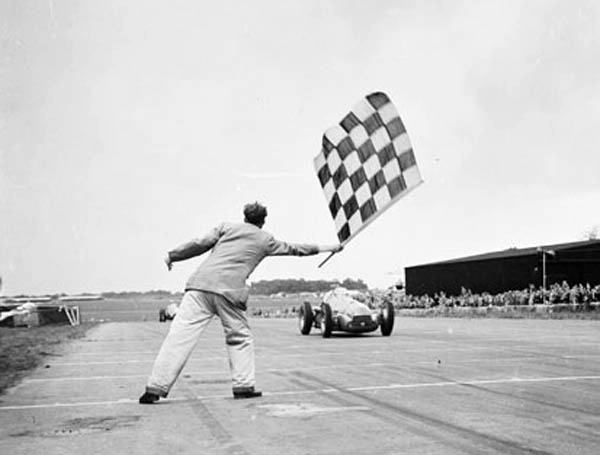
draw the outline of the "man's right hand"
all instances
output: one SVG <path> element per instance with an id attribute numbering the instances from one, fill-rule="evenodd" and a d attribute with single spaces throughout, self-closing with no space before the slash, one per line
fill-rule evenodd
<path id="1" fill-rule="evenodd" d="M 169 255 L 168 254 L 164 261 L 169 271 L 171 271 L 172 267 L 172 262 Z"/>
<path id="2" fill-rule="evenodd" d="M 320 249 L 321 252 L 326 252 L 337 253 L 343 250 L 343 245 L 339 244 L 335 244 L 337 245 L 330 245 L 322 247 Z"/>

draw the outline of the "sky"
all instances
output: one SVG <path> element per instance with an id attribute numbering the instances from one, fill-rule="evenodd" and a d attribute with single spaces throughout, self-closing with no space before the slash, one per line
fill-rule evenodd
<path id="1" fill-rule="evenodd" d="M 388 287 L 401 278 L 405 267 L 491 251 L 581 240 L 587 230 L 600 225 L 600 121 L 600 3 L 592 1 L 342 1 L 221 1 L 5 0 L 0 3 L 0 274 L 5 295 L 164 289 L 178 291 L 203 258 L 180 262 L 168 273 L 162 261 L 167 251 L 204 233 L 221 221 L 241 221 L 243 204 L 257 200 L 269 207 L 266 229 L 280 239 L 293 242 L 328 244 L 337 243 L 334 225 L 313 167 L 313 157 L 320 151 L 322 134 L 368 93 L 381 90 L 390 96 L 406 125 L 424 183 L 384 213 L 321 268 L 316 267 L 325 256 L 302 258 L 266 258 L 249 281 L 282 278 L 327 279 L 361 278 L 371 287 Z"/>

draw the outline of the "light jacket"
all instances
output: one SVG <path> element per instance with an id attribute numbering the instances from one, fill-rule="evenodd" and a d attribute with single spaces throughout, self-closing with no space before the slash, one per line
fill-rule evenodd
<path id="1" fill-rule="evenodd" d="M 319 253 L 319 246 L 312 244 L 293 244 L 277 240 L 267 232 L 250 223 L 222 223 L 213 229 L 204 237 L 190 241 L 176 248 L 168 253 L 171 261 L 176 262 L 198 256 L 212 249 L 211 253 L 200 265 L 187 281 L 185 290 L 199 290 L 213 292 L 223 296 L 234 305 L 246 309 L 249 292 L 249 287 L 246 280 L 262 260 L 268 256 L 294 255 L 299 256 L 313 255 Z"/>

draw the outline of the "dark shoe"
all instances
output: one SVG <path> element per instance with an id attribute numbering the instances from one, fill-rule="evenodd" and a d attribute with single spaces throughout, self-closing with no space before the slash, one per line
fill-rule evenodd
<path id="1" fill-rule="evenodd" d="M 149 392 L 145 392 L 139 399 L 139 403 L 142 404 L 152 404 L 159 400 L 160 396 Z"/>
<path id="2" fill-rule="evenodd" d="M 261 391 L 256 391 L 253 387 L 251 388 L 239 390 L 233 390 L 233 393 L 234 399 L 240 399 L 255 398 L 263 396 Z"/>

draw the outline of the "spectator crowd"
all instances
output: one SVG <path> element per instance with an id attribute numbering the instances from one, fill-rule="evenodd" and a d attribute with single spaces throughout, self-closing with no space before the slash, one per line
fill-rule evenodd
<path id="1" fill-rule="evenodd" d="M 460 295 L 454 296 L 448 296 L 444 292 L 436 293 L 432 296 L 426 295 L 419 296 L 401 295 L 390 293 L 384 297 L 392 299 L 397 309 L 409 308 L 460 307 L 514 306 L 522 306 L 544 304 L 562 304 L 583 305 L 584 309 L 589 309 L 590 304 L 600 302 L 600 285 L 593 286 L 580 284 L 571 286 L 565 281 L 561 283 L 555 283 L 545 289 L 531 285 L 528 289 L 508 291 L 496 294 L 486 292 L 480 293 L 474 293 L 462 287 Z"/>
<path id="2" fill-rule="evenodd" d="M 380 290 L 369 290 L 353 291 L 353 297 L 367 305 L 372 309 L 380 308 L 382 302 L 391 301 L 396 309 L 426 309 L 508 307 L 543 305 L 566 305 L 578 310 L 588 311 L 593 308 L 600 308 L 600 285 L 580 284 L 571 286 L 564 280 L 562 283 L 554 283 L 546 288 L 530 285 L 528 289 L 512 290 L 495 294 L 487 292 L 475 293 L 468 289 L 462 288 L 460 294 L 452 296 L 440 291 L 431 296 L 426 294 L 421 296 L 407 295 L 402 291 L 392 288 L 386 291 Z M 280 318 L 297 317 L 298 307 L 294 305 L 277 307 L 272 305 L 266 308 L 259 304 L 251 307 L 250 314 L 254 317 L 272 318 Z M 321 301 L 318 297 L 309 299 L 313 305 L 318 305 Z"/>

